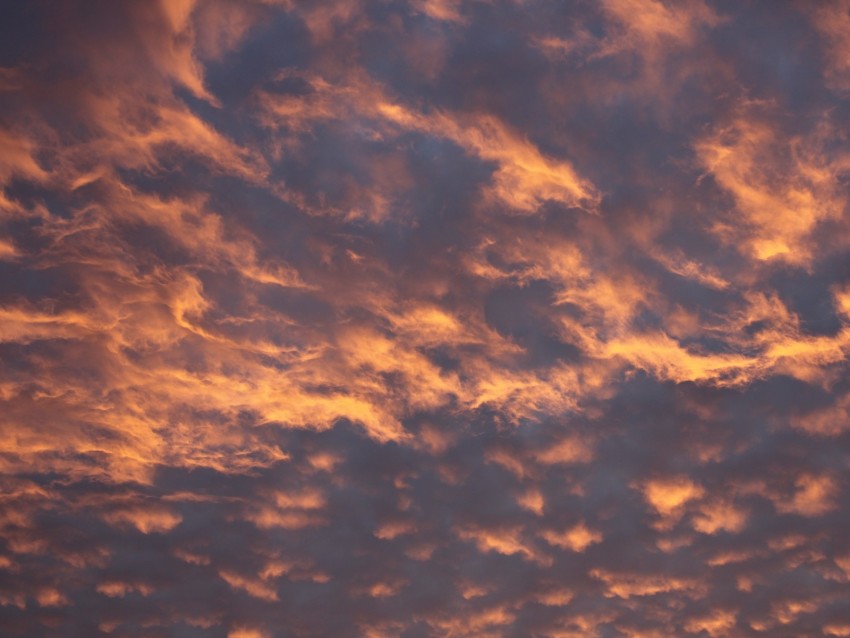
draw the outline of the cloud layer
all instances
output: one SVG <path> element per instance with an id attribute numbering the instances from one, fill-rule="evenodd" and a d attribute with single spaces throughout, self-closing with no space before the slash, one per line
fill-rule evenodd
<path id="1" fill-rule="evenodd" d="M 0 9 L 0 570 L 0 633 L 11 636 L 466 637 L 850 636 L 850 513 L 847 509 L 850 437 L 850 193 L 850 3 L 623 0 L 314 0 L 135 0 L 53 3 L 37 0 Z"/>

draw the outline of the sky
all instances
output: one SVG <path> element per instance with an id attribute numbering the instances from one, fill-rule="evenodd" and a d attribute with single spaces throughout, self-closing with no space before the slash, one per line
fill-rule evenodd
<path id="1" fill-rule="evenodd" d="M 848 637 L 850 626 L 850 0 L 33 0 L 0 3 L 0 635 L 12 637 L 410 638 Z"/>

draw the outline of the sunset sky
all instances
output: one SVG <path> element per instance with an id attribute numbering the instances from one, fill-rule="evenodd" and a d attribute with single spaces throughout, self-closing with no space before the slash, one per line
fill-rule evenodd
<path id="1" fill-rule="evenodd" d="M 6 0 L 0 12 L 0 637 L 339 638 L 587 638 L 850 637 L 850 0 Z"/>

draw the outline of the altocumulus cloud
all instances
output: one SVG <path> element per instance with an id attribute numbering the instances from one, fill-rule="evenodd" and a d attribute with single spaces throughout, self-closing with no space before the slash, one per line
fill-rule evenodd
<path id="1" fill-rule="evenodd" d="M 847 360 L 850 349 L 850 1 L 734 3 L 723 0 L 71 0 L 4 3 L 0 13 L 0 627 L 3 636 L 438 637 L 656 638 L 663 636 L 850 636 L 850 389 Z"/>

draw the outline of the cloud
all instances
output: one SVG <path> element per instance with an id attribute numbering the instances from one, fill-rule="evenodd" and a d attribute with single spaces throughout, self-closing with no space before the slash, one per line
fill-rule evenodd
<path id="1" fill-rule="evenodd" d="M 822 35 L 824 52 L 827 62 L 824 74 L 830 86 L 842 91 L 848 88 L 850 66 L 847 63 L 847 53 L 850 48 L 850 39 L 847 35 L 846 27 L 850 21 L 850 4 L 844 0 L 840 0 L 833 2 L 807 8 L 815 28 Z"/>
<path id="2" fill-rule="evenodd" d="M 543 531 L 543 538 L 551 545 L 556 546 L 578 552 L 582 552 L 591 545 L 602 541 L 602 536 L 599 532 L 590 529 L 582 523 L 580 523 L 562 533 L 554 531 Z"/>
<path id="3" fill-rule="evenodd" d="M 846 203 L 837 186 L 841 169 L 823 160 L 829 157 L 818 148 L 820 134 L 816 132 L 807 137 L 778 135 L 768 122 L 742 117 L 711 137 L 697 143 L 696 152 L 707 171 L 732 197 L 740 220 L 729 222 L 718 221 L 715 232 L 747 250 L 756 259 L 762 261 L 774 259 L 805 266 L 811 259 L 813 246 L 808 242 L 819 224 L 831 219 L 840 218 Z M 789 147 L 791 151 L 790 162 L 786 154 Z"/>
<path id="4" fill-rule="evenodd" d="M 286 636 L 605 636 L 850 635 L 847 485 L 850 319 L 845 3 L 741 3 L 608 0 L 600 3 L 529 0 L 450 1 L 120 0 L 2 7 L 0 62 L 0 635 L 214 635 L 247 638 Z"/>

